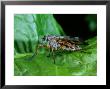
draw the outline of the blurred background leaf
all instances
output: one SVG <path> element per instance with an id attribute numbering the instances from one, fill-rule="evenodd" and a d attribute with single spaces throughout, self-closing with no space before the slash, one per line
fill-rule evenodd
<path id="1" fill-rule="evenodd" d="M 85 19 L 88 23 L 88 26 L 91 32 L 93 32 L 97 30 L 97 15 L 95 14 L 90 14 L 92 15 L 87 15 Z"/>
<path id="2" fill-rule="evenodd" d="M 68 52 L 57 53 L 55 56 L 56 62 L 56 64 L 53 63 L 53 60 L 51 56 L 47 58 L 48 50 L 45 50 L 45 53 L 42 53 L 41 49 L 37 50 L 39 51 L 38 55 L 35 56 L 33 60 L 30 61 L 24 60 L 31 57 L 29 56 L 32 56 L 35 50 L 35 47 L 38 41 L 42 36 L 50 34 L 53 35 L 65 35 L 65 33 L 62 28 L 59 24 L 55 19 L 52 14 L 36 14 L 38 15 L 32 14 L 34 15 L 28 14 L 15 14 L 14 19 L 14 75 L 19 76 L 59 76 L 76 76 L 78 75 L 85 76 L 87 75 L 92 76 L 96 75 L 97 71 L 97 55 L 96 48 L 97 50 L 96 43 L 96 36 L 85 41 L 90 45 L 85 46 L 84 49 L 85 50 L 73 52 L 68 53 Z"/>

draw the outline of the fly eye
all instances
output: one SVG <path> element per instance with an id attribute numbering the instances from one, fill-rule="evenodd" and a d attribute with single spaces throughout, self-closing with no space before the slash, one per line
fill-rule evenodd
<path id="1" fill-rule="evenodd" d="M 42 39 L 43 42 L 47 42 L 48 41 L 48 37 L 46 36 L 45 35 Z"/>

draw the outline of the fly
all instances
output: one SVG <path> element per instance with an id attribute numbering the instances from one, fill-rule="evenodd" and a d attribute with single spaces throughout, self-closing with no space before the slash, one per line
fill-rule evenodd
<path id="1" fill-rule="evenodd" d="M 75 37 L 65 36 L 61 36 L 47 35 L 48 36 L 44 36 L 41 40 L 40 44 L 38 44 L 37 48 L 36 46 L 36 51 L 34 55 L 33 54 L 32 59 L 36 54 L 37 56 L 38 50 L 41 46 L 42 47 L 48 48 L 52 54 L 54 63 L 55 65 L 55 62 L 54 51 L 57 50 L 72 51 L 77 51 L 82 49 L 80 46 L 81 42 L 79 38 L 80 37 Z"/>

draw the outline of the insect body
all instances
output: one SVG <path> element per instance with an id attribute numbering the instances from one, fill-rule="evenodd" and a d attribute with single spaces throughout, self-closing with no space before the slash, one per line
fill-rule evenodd
<path id="1" fill-rule="evenodd" d="M 80 43 L 79 38 L 77 37 L 71 38 L 68 36 L 57 36 L 47 35 L 49 36 L 44 36 L 43 38 L 43 42 L 45 43 L 46 42 L 48 43 L 46 45 L 49 46 L 51 49 L 56 50 L 61 50 L 74 51 L 82 49 L 79 45 Z M 45 44 L 43 44 L 44 46 Z"/>
<path id="2" fill-rule="evenodd" d="M 53 56 L 54 64 L 55 62 L 54 55 L 54 51 L 57 50 L 73 51 L 75 51 L 83 49 L 79 46 L 81 42 L 80 41 L 78 37 L 74 37 L 72 38 L 69 36 L 59 36 L 47 35 L 49 36 L 44 36 L 42 39 L 42 40 L 38 46 L 37 45 L 36 54 L 39 52 L 37 52 L 39 47 L 44 47 L 49 48 L 49 49 Z"/>

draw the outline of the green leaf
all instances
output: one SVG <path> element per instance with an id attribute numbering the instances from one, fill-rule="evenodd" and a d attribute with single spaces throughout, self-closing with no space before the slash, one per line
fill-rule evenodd
<path id="1" fill-rule="evenodd" d="M 94 38 L 87 41 L 90 44 L 84 48 L 85 49 L 79 51 L 66 53 L 56 54 L 55 58 L 56 64 L 53 63 L 53 59 L 52 59 L 53 57 L 52 56 L 48 57 L 46 56 L 48 52 L 47 50 L 45 53 L 41 53 L 39 49 L 39 51 L 38 55 L 35 56 L 33 60 L 30 61 L 26 60 L 28 58 L 34 54 L 22 54 L 22 56 L 20 55 L 15 56 L 15 72 L 14 72 L 16 76 L 20 75 L 24 76 L 22 75 L 29 76 L 80 76 L 78 75 L 83 76 L 95 76 L 97 72 L 97 65 L 96 67 L 97 63 L 96 58 L 97 58 L 96 45 L 96 38 Z"/>
<path id="2" fill-rule="evenodd" d="M 96 31 L 97 27 L 97 15 L 95 14 L 91 14 L 90 16 L 90 14 L 86 16 L 85 20 L 88 22 L 88 26 L 91 32 L 92 32 Z"/>
<path id="3" fill-rule="evenodd" d="M 26 60 L 28 59 L 32 56 L 35 50 L 35 47 L 37 43 L 39 38 L 45 35 L 51 34 L 54 35 L 65 35 L 61 27 L 56 21 L 53 16 L 54 15 L 44 14 L 39 14 L 35 15 L 27 14 L 29 15 L 23 14 L 16 14 L 14 17 L 14 75 L 17 76 L 81 76 L 96 76 L 97 72 L 97 49 L 96 51 L 97 47 L 96 37 L 87 40 L 88 45 L 83 46 L 83 49 L 79 51 L 71 52 L 60 52 L 58 51 L 54 53 L 54 56 L 47 57 L 47 56 L 49 53 L 49 51 L 43 48 L 38 49 L 38 55 L 34 56 L 33 60 Z M 54 58 L 56 63 L 54 65 L 53 59 Z"/>

